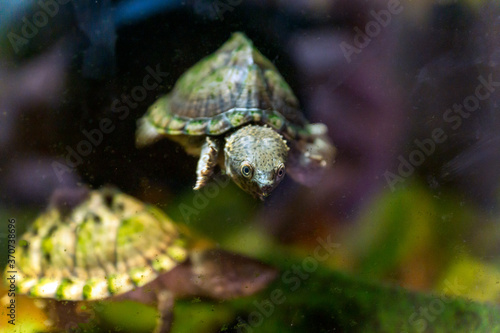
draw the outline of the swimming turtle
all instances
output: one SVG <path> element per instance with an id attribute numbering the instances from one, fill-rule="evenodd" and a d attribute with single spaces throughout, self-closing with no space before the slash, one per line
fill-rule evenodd
<path id="1" fill-rule="evenodd" d="M 15 251 L 16 262 L 14 267 L 8 266 L 5 271 L 5 278 L 16 276 L 16 286 L 18 293 L 35 297 L 70 302 L 58 302 L 49 310 L 58 317 L 52 319 L 62 328 L 68 330 L 77 316 L 72 309 L 80 301 L 117 300 L 133 300 L 157 305 L 160 314 L 156 332 L 168 332 L 171 322 L 173 302 L 174 297 L 198 296 L 225 299 L 252 294 L 261 289 L 277 275 L 274 269 L 249 258 L 206 247 L 198 249 L 189 233 L 175 224 L 161 211 L 115 189 L 106 188 L 99 190 L 76 190 L 55 194 L 48 209 L 38 217 L 19 241 Z"/>
<path id="2" fill-rule="evenodd" d="M 201 60 L 181 76 L 170 93 L 159 98 L 138 122 L 136 141 L 138 148 L 150 144 L 164 136 L 180 143 L 190 155 L 200 156 L 197 168 L 197 180 L 194 189 L 199 189 L 205 185 L 213 174 L 214 168 L 218 163 L 239 187 L 257 197 L 263 199 L 280 183 L 285 175 L 285 165 L 289 174 L 298 182 L 311 186 L 324 169 L 333 162 L 335 149 L 327 135 L 327 127 L 323 124 L 309 124 L 300 110 L 298 100 L 275 66 L 254 47 L 252 42 L 242 33 L 234 33 L 231 38 L 214 53 Z"/>

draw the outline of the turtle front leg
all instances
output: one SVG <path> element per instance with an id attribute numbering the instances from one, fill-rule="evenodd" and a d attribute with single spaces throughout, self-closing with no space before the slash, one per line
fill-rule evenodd
<path id="1" fill-rule="evenodd" d="M 288 157 L 287 172 L 295 181 L 307 186 L 314 186 L 320 181 L 327 168 L 333 164 L 336 153 L 336 149 L 327 135 L 327 129 L 325 125 L 321 124 L 309 124 L 307 129 L 312 136 L 307 140 L 298 140 L 292 144 L 291 151 Z"/>
<path id="2" fill-rule="evenodd" d="M 169 333 L 170 331 L 173 319 L 174 295 L 170 291 L 166 290 L 162 290 L 157 293 L 157 305 L 159 314 L 156 327 L 154 333 Z"/>
<path id="3" fill-rule="evenodd" d="M 217 164 L 217 160 L 220 149 L 220 144 L 218 140 L 207 136 L 205 142 L 202 146 L 200 156 L 197 167 L 197 181 L 194 190 L 198 190 L 207 184 L 213 174 L 214 168 Z"/>

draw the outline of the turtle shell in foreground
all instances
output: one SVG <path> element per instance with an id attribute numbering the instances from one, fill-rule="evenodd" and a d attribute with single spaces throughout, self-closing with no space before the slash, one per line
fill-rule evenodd
<path id="1" fill-rule="evenodd" d="M 85 191 L 74 207 L 67 207 L 67 201 L 52 204 L 32 225 L 19 241 L 16 251 L 16 267 L 8 270 L 18 271 L 17 288 L 20 293 L 42 298 L 52 298 L 60 300 L 96 300 L 124 293 L 153 281 L 160 274 L 171 270 L 187 259 L 186 241 L 171 220 L 160 211 L 116 190 L 106 188 L 98 191 Z"/>
<path id="2" fill-rule="evenodd" d="M 256 49 L 251 41 L 243 33 L 234 33 L 231 38 L 214 53 L 201 60 L 181 76 L 170 93 L 156 101 L 140 121 L 137 136 L 137 145 L 142 146 L 153 142 L 163 135 L 221 135 L 234 128 L 250 123 L 267 124 L 290 139 L 309 136 L 308 123 L 299 109 L 299 103 L 289 86 L 272 63 Z"/>

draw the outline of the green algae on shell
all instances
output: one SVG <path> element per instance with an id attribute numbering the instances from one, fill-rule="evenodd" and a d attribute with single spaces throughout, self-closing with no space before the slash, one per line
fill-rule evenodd
<path id="1" fill-rule="evenodd" d="M 22 237 L 16 250 L 16 266 L 13 270 L 18 272 L 16 283 L 19 293 L 42 298 L 52 298 L 62 300 L 97 300 L 124 293 L 152 281 L 161 274 L 170 270 L 187 259 L 186 241 L 174 224 L 163 212 L 132 197 L 112 189 L 105 189 L 100 191 L 89 191 L 87 198 L 65 216 L 57 206 L 52 206 L 37 219 L 31 227 Z"/>

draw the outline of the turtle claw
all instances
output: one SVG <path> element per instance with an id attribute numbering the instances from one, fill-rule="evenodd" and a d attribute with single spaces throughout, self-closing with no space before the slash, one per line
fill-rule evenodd
<path id="1" fill-rule="evenodd" d="M 219 145 L 217 141 L 207 136 L 206 141 L 203 145 L 201 150 L 200 157 L 198 162 L 197 171 L 197 180 L 193 190 L 199 190 L 207 184 L 210 179 L 212 175 L 217 162 L 219 149 Z"/>
<path id="2" fill-rule="evenodd" d="M 308 124 L 307 126 L 307 130 L 313 135 L 318 137 L 327 135 L 328 130 L 326 125 L 321 123 L 316 123 L 312 124 Z"/>

